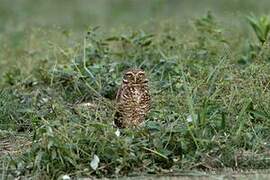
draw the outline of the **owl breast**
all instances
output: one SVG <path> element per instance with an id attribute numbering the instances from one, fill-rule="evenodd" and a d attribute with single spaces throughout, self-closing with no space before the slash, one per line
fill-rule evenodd
<path id="1" fill-rule="evenodd" d="M 147 112 L 149 111 L 150 107 L 150 96 L 149 94 L 147 85 L 123 85 L 121 89 L 121 91 L 117 100 L 118 108 L 118 110 L 121 116 L 120 120 L 123 127 L 130 127 L 139 125 L 144 119 Z"/>

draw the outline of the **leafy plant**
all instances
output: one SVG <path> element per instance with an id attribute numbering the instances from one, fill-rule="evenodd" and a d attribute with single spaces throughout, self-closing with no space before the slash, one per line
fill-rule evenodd
<path id="1" fill-rule="evenodd" d="M 264 44 L 268 39 L 270 28 L 270 24 L 269 17 L 265 15 L 264 15 L 260 17 L 256 17 L 255 15 L 251 15 L 246 17 L 250 25 L 254 31 L 256 35 L 256 36 L 261 43 Z"/>
<path id="2" fill-rule="evenodd" d="M 23 176 L 27 177 L 54 179 L 64 177 L 114 177 L 147 174 L 164 174 L 170 172 L 180 172 L 188 170 L 221 170 L 225 168 L 243 169 L 256 168 L 269 168 L 270 164 L 268 156 L 269 152 L 270 128 L 269 119 L 270 115 L 269 72 L 270 64 L 262 60 L 244 67 L 235 62 L 243 46 L 247 46 L 244 60 L 250 62 L 255 58 L 268 56 L 266 49 L 245 41 L 246 37 L 232 32 L 231 37 L 224 34 L 223 27 L 212 13 L 208 14 L 195 20 L 195 33 L 167 27 L 158 31 L 150 30 L 138 30 L 113 33 L 109 32 L 104 33 L 101 28 L 90 28 L 85 38 L 81 41 L 69 44 L 71 36 L 64 36 L 62 44 L 53 46 L 53 51 L 48 51 L 45 58 L 39 54 L 34 55 L 29 74 L 12 68 L 5 76 L 3 87 L 0 91 L 0 123 L 2 129 L 18 134 L 28 134 L 30 144 L 22 153 L 6 155 L 0 158 L 7 170 L 11 170 L 11 175 L 16 177 Z M 115 93 L 120 85 L 123 71 L 135 67 L 144 68 L 149 78 L 152 101 L 151 110 L 142 126 L 134 129 L 116 129 L 113 125 L 115 109 Z M 37 35 L 30 33 L 26 39 L 33 39 L 37 41 L 36 45 L 47 48 L 47 43 L 36 39 Z M 229 54 L 224 48 L 230 49 Z M 259 51 L 263 56 L 256 55 Z M 22 128 L 26 124 L 30 126 Z"/>

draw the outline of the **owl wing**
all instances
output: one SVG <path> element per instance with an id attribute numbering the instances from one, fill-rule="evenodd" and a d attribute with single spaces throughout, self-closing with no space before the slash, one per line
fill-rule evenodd
<path id="1" fill-rule="evenodd" d="M 117 110 L 114 116 L 114 124 L 119 128 L 124 128 L 123 121 L 123 117 L 119 110 L 119 107 L 118 102 L 120 102 L 121 96 L 121 95 L 123 92 L 123 85 L 120 85 L 122 86 L 118 89 L 116 97 L 117 109 Z"/>
<path id="2" fill-rule="evenodd" d="M 151 99 L 148 87 L 144 87 L 144 93 L 142 99 L 143 104 L 145 107 L 146 112 L 150 110 L 151 103 Z"/>
<path id="3" fill-rule="evenodd" d="M 118 89 L 116 97 L 116 102 L 119 102 L 123 89 L 121 84 L 121 87 Z"/>

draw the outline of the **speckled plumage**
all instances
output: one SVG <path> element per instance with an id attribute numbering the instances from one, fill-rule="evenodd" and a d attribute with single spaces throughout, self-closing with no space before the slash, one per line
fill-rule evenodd
<path id="1" fill-rule="evenodd" d="M 122 84 L 118 91 L 116 99 L 117 105 L 117 112 L 115 122 L 116 125 L 121 128 L 130 127 L 135 127 L 142 123 L 144 120 L 145 116 L 150 109 L 150 97 L 148 83 L 148 79 L 147 79 L 144 71 L 140 69 L 132 69 L 125 72 L 124 75 Z"/>

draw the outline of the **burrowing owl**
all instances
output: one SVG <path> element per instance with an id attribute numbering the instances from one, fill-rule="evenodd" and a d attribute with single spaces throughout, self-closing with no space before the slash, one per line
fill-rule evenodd
<path id="1" fill-rule="evenodd" d="M 121 128 L 128 127 L 135 127 L 137 126 L 144 121 L 145 116 L 148 111 L 149 111 L 150 107 L 150 96 L 148 86 L 148 79 L 147 79 L 144 71 L 140 69 L 130 69 L 125 72 L 123 78 L 122 84 L 118 91 L 116 99 L 117 105 L 117 112 L 115 122 L 116 125 Z"/>

